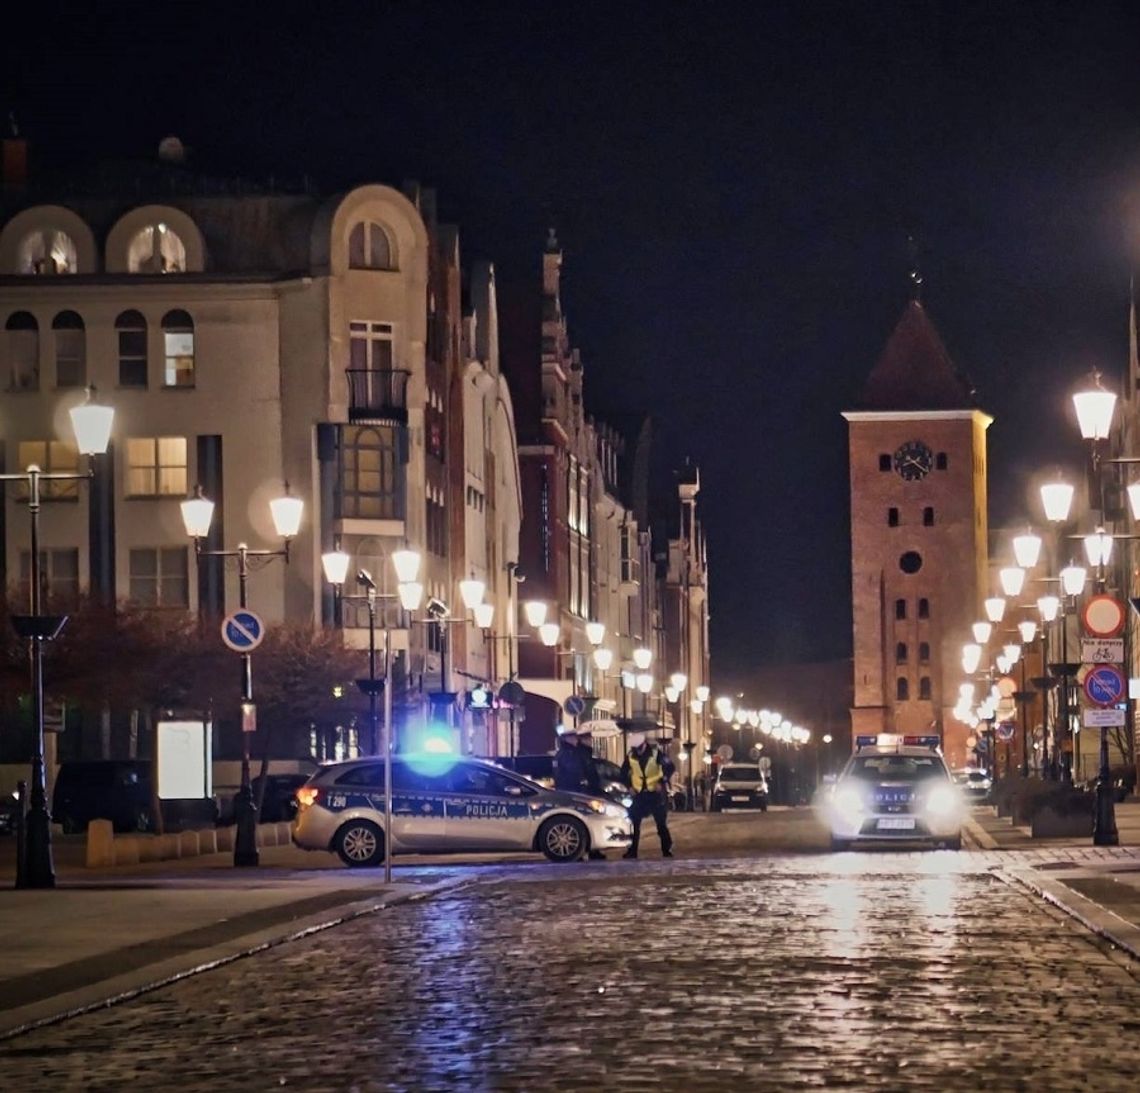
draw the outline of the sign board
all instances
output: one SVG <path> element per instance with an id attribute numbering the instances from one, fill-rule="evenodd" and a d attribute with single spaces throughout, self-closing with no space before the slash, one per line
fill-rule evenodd
<path id="1" fill-rule="evenodd" d="M 1123 727 L 1126 722 L 1126 713 L 1123 709 L 1111 708 L 1105 709 L 1087 709 L 1083 711 L 1083 725 L 1087 728 L 1110 727 Z"/>
<path id="2" fill-rule="evenodd" d="M 243 702 L 241 705 L 241 727 L 243 733 L 251 733 L 256 732 L 257 725 L 256 710 L 256 705 L 252 702 Z"/>
<path id="3" fill-rule="evenodd" d="M 564 707 L 569 715 L 576 718 L 582 715 L 585 710 L 585 702 L 581 696 L 577 695 L 571 695 L 565 700 Z"/>
<path id="4" fill-rule="evenodd" d="M 1082 620 L 1085 630 L 1091 635 L 1097 637 L 1116 637 L 1122 632 L 1126 618 L 1124 605 L 1114 597 L 1101 594 L 1090 598 L 1082 610 Z"/>
<path id="5" fill-rule="evenodd" d="M 723 744 L 718 747 L 716 753 L 719 758 L 722 762 L 726 763 L 732 760 L 734 754 L 734 750 L 732 746 L 728 744 Z"/>
<path id="6" fill-rule="evenodd" d="M 1124 638 L 1083 638 L 1081 642 L 1081 661 L 1086 664 L 1122 664 L 1124 659 Z"/>
<path id="7" fill-rule="evenodd" d="M 263 640 L 265 629 L 263 621 L 257 614 L 247 609 L 241 609 L 228 614 L 222 622 L 221 633 L 223 642 L 231 649 L 240 653 L 248 653 L 257 648 Z"/>
<path id="8" fill-rule="evenodd" d="M 1122 672 L 1112 664 L 1099 664 L 1089 669 L 1084 679 L 1083 688 L 1087 699 L 1095 706 L 1105 707 L 1112 706 L 1126 697 L 1126 683 Z"/>
<path id="9" fill-rule="evenodd" d="M 158 792 L 159 799 L 204 799 L 212 796 L 212 736 L 209 723 L 199 720 L 159 721 L 156 725 Z"/>
<path id="10" fill-rule="evenodd" d="M 1016 724 L 1012 721 L 1003 721 L 998 723 L 995 728 L 995 733 L 998 740 L 1007 743 L 1013 739 Z"/>

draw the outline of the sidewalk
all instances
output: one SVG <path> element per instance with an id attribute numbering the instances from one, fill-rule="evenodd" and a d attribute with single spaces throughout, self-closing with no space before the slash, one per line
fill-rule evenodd
<path id="1" fill-rule="evenodd" d="M 229 853 L 92 871 L 65 864 L 58 867 L 55 890 L 0 889 L 0 950 L 6 955 L 0 966 L 0 1036 L 141 991 L 240 956 L 407 900 L 420 898 L 467 881 L 440 878 L 434 870 L 400 870 L 391 886 L 384 885 L 381 870 L 351 871 L 336 867 L 332 855 L 306 853 L 291 847 L 263 847 L 259 868 L 235 870 Z"/>
<path id="2" fill-rule="evenodd" d="M 1000 856 L 997 872 L 1004 880 L 1028 888 L 1115 946 L 1140 961 L 1140 799 L 1133 797 L 1115 807 L 1120 846 L 1096 847 L 1089 838 L 1034 839 L 1026 826 L 1014 826 L 1009 818 L 997 818 L 992 807 L 977 807 L 966 825 L 973 840 L 985 850 L 1016 852 Z"/>

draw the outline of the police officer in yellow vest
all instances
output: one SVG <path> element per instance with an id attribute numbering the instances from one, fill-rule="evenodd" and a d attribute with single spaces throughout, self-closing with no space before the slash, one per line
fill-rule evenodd
<path id="1" fill-rule="evenodd" d="M 632 843 L 624 858 L 637 858 L 642 819 L 652 815 L 660 840 L 663 857 L 672 857 L 673 840 L 667 826 L 667 782 L 674 772 L 674 764 L 642 733 L 631 733 L 629 737 L 630 748 L 622 767 L 623 778 L 632 791 L 633 801 L 629 811 L 633 826 Z"/>

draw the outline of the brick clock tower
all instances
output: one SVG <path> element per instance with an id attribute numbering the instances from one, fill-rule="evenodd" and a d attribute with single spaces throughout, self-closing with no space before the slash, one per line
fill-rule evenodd
<path id="1" fill-rule="evenodd" d="M 986 431 L 992 420 L 976 406 L 971 385 L 955 368 L 920 301 L 912 300 L 895 328 L 854 409 L 843 412 L 849 426 L 854 662 L 853 735 L 884 732 L 940 734 L 947 762 L 954 768 L 967 765 L 969 728 L 952 715 L 962 680 L 961 651 L 986 594 L 987 548 Z"/>

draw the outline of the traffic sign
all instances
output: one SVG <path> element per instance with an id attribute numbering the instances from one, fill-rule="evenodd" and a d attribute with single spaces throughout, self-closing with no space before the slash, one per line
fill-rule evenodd
<path id="1" fill-rule="evenodd" d="M 1126 616 L 1124 605 L 1114 597 L 1103 594 L 1092 596 L 1082 610 L 1082 621 L 1085 629 L 1092 637 L 1117 637 L 1123 630 Z"/>
<path id="2" fill-rule="evenodd" d="M 998 740 L 1008 743 L 1013 738 L 1016 724 L 1012 721 L 1003 721 L 996 725 L 995 732 Z"/>
<path id="3" fill-rule="evenodd" d="M 1124 638 L 1084 638 L 1081 642 L 1081 661 L 1086 664 L 1097 664 L 1101 663 L 1122 664 L 1124 659 Z"/>
<path id="4" fill-rule="evenodd" d="M 565 701 L 564 706 L 567 713 L 571 716 L 576 718 L 582 715 L 585 710 L 585 702 L 581 696 L 577 695 L 570 695 Z"/>
<path id="5" fill-rule="evenodd" d="M 1126 683 L 1122 673 L 1115 665 L 1105 664 L 1098 664 L 1089 669 L 1085 677 L 1083 686 L 1086 697 L 1093 705 L 1101 707 L 1113 706 L 1126 696 Z"/>
<path id="6" fill-rule="evenodd" d="M 732 746 L 728 744 L 723 744 L 718 747 L 716 753 L 722 762 L 726 763 L 732 760 L 734 754 L 734 750 Z"/>
<path id="7" fill-rule="evenodd" d="M 257 614 L 247 609 L 241 609 L 230 613 L 224 619 L 221 626 L 222 640 L 229 648 L 240 653 L 249 653 L 260 645 L 264 637 L 265 629 L 264 623 Z"/>
<path id="8" fill-rule="evenodd" d="M 1123 727 L 1126 722 L 1126 714 L 1123 709 L 1113 708 L 1105 709 L 1086 709 L 1083 713 L 1083 724 L 1086 728 L 1107 727 Z"/>

